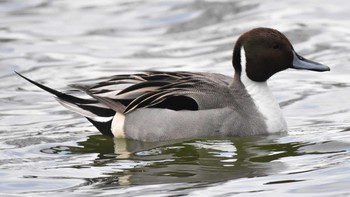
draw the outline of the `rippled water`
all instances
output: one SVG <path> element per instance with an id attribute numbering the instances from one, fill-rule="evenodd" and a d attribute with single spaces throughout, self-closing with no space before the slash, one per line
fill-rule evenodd
<path id="1" fill-rule="evenodd" d="M 97 1 L 2 0 L 0 6 L 0 195 L 45 196 L 81 195 L 166 196 L 172 195 L 209 196 L 235 196 L 280 195 L 317 196 L 350 195 L 350 76 L 350 14 L 347 0 L 325 1 L 304 1 L 300 0 L 278 1 L 142 1 L 134 0 L 115 1 L 109 0 Z M 275 28 L 285 33 L 299 53 L 308 58 L 329 65 L 332 72 L 318 73 L 292 70 L 280 73 L 272 78 L 270 84 L 274 94 L 280 102 L 289 125 L 289 134 L 284 136 L 213 139 L 197 139 L 163 143 L 145 143 L 127 140 L 115 140 L 103 136 L 83 118 L 70 112 L 61 106 L 49 95 L 14 75 L 14 69 L 42 83 L 60 90 L 68 90 L 67 85 L 78 82 L 92 82 L 110 75 L 145 70 L 180 70 L 217 72 L 232 76 L 233 70 L 230 63 L 233 44 L 241 33 L 258 26 L 265 26 Z"/>

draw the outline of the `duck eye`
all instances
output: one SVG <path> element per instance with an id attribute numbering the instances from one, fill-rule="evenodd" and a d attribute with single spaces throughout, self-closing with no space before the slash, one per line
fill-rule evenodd
<path id="1" fill-rule="evenodd" d="M 273 49 L 279 49 L 280 48 L 279 43 L 278 45 L 277 43 L 273 45 Z"/>

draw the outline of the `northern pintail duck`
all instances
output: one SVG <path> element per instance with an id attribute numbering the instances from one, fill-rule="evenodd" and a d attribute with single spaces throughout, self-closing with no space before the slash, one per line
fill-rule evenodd
<path id="1" fill-rule="evenodd" d="M 329 67 L 306 59 L 296 53 L 286 36 L 276 30 L 268 28 L 255 28 L 241 35 L 234 46 L 232 62 L 235 72 L 233 78 L 220 74 L 199 72 L 164 72 L 152 71 L 135 74 L 114 76 L 107 80 L 91 86 L 74 85 L 73 87 L 82 91 L 89 95 L 91 99 L 84 99 L 57 91 L 31 80 L 19 74 L 23 78 L 37 86 L 55 95 L 59 103 L 65 107 L 87 118 L 102 134 L 120 138 L 129 138 L 144 141 L 159 141 L 186 138 L 216 136 L 246 136 L 286 132 L 288 127 L 279 106 L 269 89 L 266 81 L 274 74 L 289 68 L 319 71 L 330 71 Z"/>

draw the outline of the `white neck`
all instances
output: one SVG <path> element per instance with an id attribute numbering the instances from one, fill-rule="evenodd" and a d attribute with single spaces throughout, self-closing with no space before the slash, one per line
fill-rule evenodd
<path id="1" fill-rule="evenodd" d="M 279 105 L 272 94 L 268 86 L 266 81 L 264 82 L 257 82 L 252 80 L 247 76 L 246 69 L 246 59 L 244 47 L 242 45 L 241 52 L 241 64 L 242 68 L 241 75 L 241 80 L 247 91 L 250 96 L 257 107 L 259 112 L 264 116 L 267 127 L 267 131 L 270 133 L 274 133 L 283 132 L 287 131 L 287 125 Z"/>

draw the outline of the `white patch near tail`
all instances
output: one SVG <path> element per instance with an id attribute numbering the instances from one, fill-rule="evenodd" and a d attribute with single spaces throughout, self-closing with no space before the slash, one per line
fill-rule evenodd
<path id="1" fill-rule="evenodd" d="M 253 101 L 257 107 L 259 112 L 264 116 L 266 125 L 267 125 L 267 129 L 269 133 L 273 133 L 286 132 L 287 130 L 287 125 L 279 105 L 272 94 L 266 82 L 257 82 L 252 80 L 247 76 L 246 69 L 246 57 L 244 47 L 241 47 L 241 65 L 242 67 L 241 80 L 245 87 L 249 95 L 252 97 Z"/>
<path id="2" fill-rule="evenodd" d="M 117 138 L 125 138 L 124 126 L 125 120 L 125 115 L 120 113 L 116 113 L 114 117 L 112 122 L 111 129 L 113 136 Z"/>

